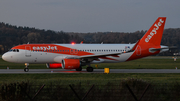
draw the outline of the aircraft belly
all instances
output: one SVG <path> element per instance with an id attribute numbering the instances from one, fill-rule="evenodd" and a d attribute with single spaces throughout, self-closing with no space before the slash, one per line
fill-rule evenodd
<path id="1" fill-rule="evenodd" d="M 52 53 L 37 53 L 33 55 L 32 56 L 32 63 L 53 63 L 54 61 L 53 60 L 56 55 Z"/>
<path id="2" fill-rule="evenodd" d="M 47 53 L 49 54 L 43 53 L 38 52 L 36 53 L 31 53 L 31 56 L 26 57 L 28 56 L 23 56 L 19 57 L 18 62 L 19 63 L 52 63 L 55 61 L 53 60 L 56 55 L 52 53 Z"/>

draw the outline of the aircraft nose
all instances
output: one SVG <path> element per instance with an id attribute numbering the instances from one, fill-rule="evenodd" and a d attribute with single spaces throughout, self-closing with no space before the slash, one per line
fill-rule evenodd
<path id="1" fill-rule="evenodd" d="M 14 63 L 18 62 L 18 60 L 16 56 L 16 54 L 10 52 L 6 52 L 8 53 L 4 53 L 2 56 L 2 58 L 4 61 L 11 62 L 16 62 Z"/>
<path id="2" fill-rule="evenodd" d="M 5 61 L 10 61 L 10 55 L 8 53 L 4 53 L 2 56 L 2 59 Z"/>
<path id="3" fill-rule="evenodd" d="M 7 60 L 7 56 L 6 53 L 2 55 L 2 59 L 6 61 Z"/>

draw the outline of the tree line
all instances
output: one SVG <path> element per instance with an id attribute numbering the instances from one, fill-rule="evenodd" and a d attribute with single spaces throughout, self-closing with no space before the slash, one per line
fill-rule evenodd
<path id="1" fill-rule="evenodd" d="M 146 32 L 147 31 L 138 31 L 129 33 L 119 32 L 104 32 L 84 33 L 66 32 L 60 31 L 58 32 L 50 30 L 40 29 L 25 27 L 19 26 L 19 27 L 8 24 L 1 22 L 0 25 L 0 54 L 1 54 L 7 51 L 14 46 L 21 44 L 32 43 L 69 43 L 74 42 L 79 43 L 82 41 L 85 43 L 130 43 L 134 43 L 138 41 Z M 165 29 L 163 35 L 161 44 L 163 45 L 170 46 L 178 46 L 176 47 L 180 48 L 180 28 L 168 28 L 170 29 Z"/>
<path id="2" fill-rule="evenodd" d="M 79 41 L 84 40 L 82 38 L 75 35 L 76 36 L 72 35 L 71 36 L 62 31 L 58 32 L 57 32 L 50 30 L 38 29 L 26 27 L 20 27 L 9 25 L 11 24 L 0 23 L 0 54 L 1 54 L 7 51 L 12 48 L 12 47 L 20 44 L 35 43 L 70 43 L 72 41 L 77 42 L 81 42 Z"/>

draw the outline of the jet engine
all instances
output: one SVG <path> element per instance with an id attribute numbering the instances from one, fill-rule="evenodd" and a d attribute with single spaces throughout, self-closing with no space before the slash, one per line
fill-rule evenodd
<path id="1" fill-rule="evenodd" d="M 55 68 L 53 69 L 57 68 L 61 68 L 62 66 L 62 64 L 60 63 L 48 63 L 46 64 L 47 68 Z"/>
<path id="2" fill-rule="evenodd" d="M 78 59 L 63 59 L 62 62 L 62 68 L 65 69 L 78 69 L 80 66 L 80 60 Z"/>

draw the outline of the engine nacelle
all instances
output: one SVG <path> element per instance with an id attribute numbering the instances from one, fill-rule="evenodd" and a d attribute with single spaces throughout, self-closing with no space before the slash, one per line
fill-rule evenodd
<path id="1" fill-rule="evenodd" d="M 63 59 L 62 62 L 62 68 L 65 69 L 76 69 L 80 67 L 80 60 L 78 59 Z"/>
<path id="2" fill-rule="evenodd" d="M 62 66 L 62 64 L 60 63 L 48 63 L 46 64 L 47 68 L 55 68 L 53 69 L 57 68 L 61 68 Z"/>

